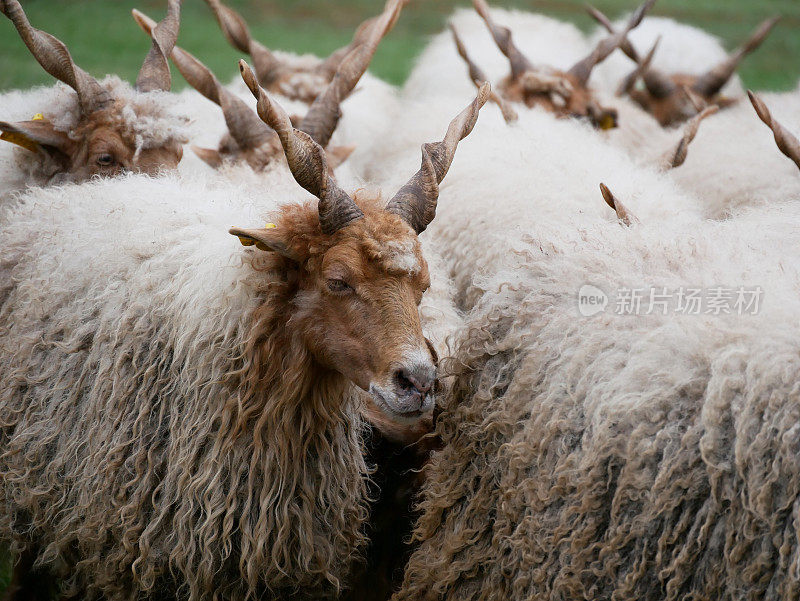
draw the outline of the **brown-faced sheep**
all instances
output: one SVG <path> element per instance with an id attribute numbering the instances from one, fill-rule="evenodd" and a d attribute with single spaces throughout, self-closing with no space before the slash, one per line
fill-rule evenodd
<path id="1" fill-rule="evenodd" d="M 338 592 L 364 540 L 367 492 L 361 435 L 363 391 L 392 419 L 413 423 L 431 411 L 436 370 L 430 343 L 423 338 L 417 306 L 430 280 L 417 237 L 434 217 L 439 184 L 448 170 L 459 141 L 471 131 L 488 94 L 487 88 L 452 122 L 442 142 L 424 145 L 422 168 L 386 205 L 372 195 L 349 196 L 331 179 L 323 150 L 306 134 L 293 129 L 286 113 L 267 98 L 246 66 L 241 67 L 263 117 L 277 133 L 296 181 L 320 201 L 278 202 L 279 189 L 263 191 L 272 204 L 264 229 L 231 229 L 248 248 L 236 252 L 222 225 L 257 211 L 240 187 L 223 182 L 135 176 L 32 191 L 6 210 L 0 232 L 0 380 L 0 537 L 13 540 L 14 549 L 63 578 L 63 594 L 115 599 L 168 597 L 185 599 L 322 598 Z"/>
<path id="2" fill-rule="evenodd" d="M 95 175 L 115 175 L 129 171 L 155 174 L 164 169 L 175 168 L 180 162 L 185 135 L 178 117 L 169 113 L 169 96 L 161 93 L 170 89 L 171 81 L 167 59 L 177 38 L 180 14 L 180 0 L 169 0 L 168 15 L 154 30 L 152 46 L 141 68 L 134 90 L 114 76 L 100 83 L 74 63 L 65 45 L 50 34 L 32 27 L 18 0 L 0 0 L 0 11 L 13 22 L 20 36 L 35 58 L 48 73 L 74 90 L 77 96 L 77 104 L 71 94 L 69 102 L 61 101 L 54 106 L 42 106 L 31 110 L 41 113 L 31 120 L 12 123 L 0 121 L 1 139 L 14 143 L 26 149 L 25 164 L 28 183 L 76 182 L 85 180 Z"/>

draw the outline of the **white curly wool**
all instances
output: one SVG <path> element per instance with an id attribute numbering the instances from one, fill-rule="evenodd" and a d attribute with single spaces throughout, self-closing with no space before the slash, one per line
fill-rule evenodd
<path id="1" fill-rule="evenodd" d="M 645 56 L 660 35 L 661 40 L 651 65 L 669 75 L 679 73 L 698 75 L 712 68 L 727 57 L 728 53 L 719 38 L 697 27 L 681 23 L 671 18 L 647 16 L 639 26 L 629 33 L 629 39 L 641 56 Z M 632 71 L 636 65 L 618 49 L 592 72 L 591 85 L 611 93 L 615 91 L 624 77 Z M 722 90 L 722 94 L 734 97 L 741 96 L 744 92 L 739 77 L 735 74 Z M 607 30 L 598 26 L 588 40 L 593 44 L 609 35 Z M 613 23 L 618 31 L 625 27 L 627 16 Z"/>
<path id="2" fill-rule="evenodd" d="M 575 26 L 543 15 L 525 12 L 492 8 L 491 14 L 497 24 L 508 27 L 512 30 L 514 42 L 531 62 L 561 69 L 567 69 L 589 54 L 591 47 L 587 45 L 585 38 Z M 441 95 L 468 97 L 475 89 L 469 78 L 466 65 L 457 52 L 450 30 L 446 29 L 434 37 L 416 60 L 416 64 L 403 88 L 404 98 L 421 100 Z M 497 84 L 510 73 L 508 59 L 501 53 L 480 16 L 473 9 L 457 9 L 448 21 L 457 29 L 471 59 L 481 68 L 492 83 Z"/>
<path id="3" fill-rule="evenodd" d="M 796 317 L 800 307 L 800 239 L 796 234 L 800 204 L 783 204 L 751 210 L 727 222 L 655 223 L 624 229 L 601 223 L 569 231 L 546 224 L 533 226 L 501 263 L 494 261 L 477 283 L 485 292 L 456 337 L 455 394 L 437 422 L 444 446 L 427 467 L 416 532 L 420 544 L 411 558 L 395 601 L 417 600 L 569 598 L 634 600 L 663 597 L 665 590 L 696 598 L 732 598 L 743 595 L 772 600 L 791 598 L 800 585 L 795 567 L 800 552 L 796 511 L 800 498 L 798 383 L 800 332 Z M 674 295 L 666 315 L 659 309 L 637 315 L 618 314 L 613 294 L 620 290 L 702 289 L 706 295 L 717 287 L 762 289 L 757 310 L 715 315 L 705 300 L 700 313 L 677 313 Z M 579 290 L 588 284 L 608 295 L 608 306 L 591 317 L 579 312 Z"/>

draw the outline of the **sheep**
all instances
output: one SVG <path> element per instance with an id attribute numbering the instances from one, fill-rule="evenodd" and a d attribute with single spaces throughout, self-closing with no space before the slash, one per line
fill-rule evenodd
<path id="1" fill-rule="evenodd" d="M 486 291 L 456 337 L 454 355 L 443 368 L 455 375 L 454 394 L 447 398 L 436 427 L 444 445 L 427 467 L 415 537 L 419 542 L 394 601 L 469 599 L 794 599 L 800 594 L 797 508 L 800 503 L 798 373 L 800 366 L 797 320 L 800 280 L 797 202 L 752 209 L 727 222 L 697 221 L 690 228 L 676 221 L 644 223 L 628 228 L 602 223 L 572 230 L 550 223 L 535 224 L 515 240 L 514 250 L 475 283 Z M 616 289 L 679 290 L 683 286 L 711 291 L 724 285 L 762 291 L 757 314 L 678 314 L 674 296 L 665 316 L 658 307 L 650 314 L 621 315 L 609 293 Z M 578 311 L 583 286 L 586 295 L 605 294 L 609 305 L 582 305 L 599 311 L 593 316 Z"/>
<path id="2" fill-rule="evenodd" d="M 691 118 L 706 106 L 714 104 L 724 108 L 734 103 L 743 93 L 740 82 L 732 80 L 741 61 L 760 46 L 779 19 L 775 17 L 764 21 L 741 47 L 730 55 L 725 55 L 716 39 L 693 27 L 683 25 L 669 19 L 649 19 L 646 25 L 630 36 L 630 41 L 621 45 L 627 55 L 636 62 L 640 61 L 641 48 L 650 46 L 655 41 L 660 40 L 659 49 L 651 66 L 636 71 L 637 78 L 627 77 L 626 91 L 635 102 L 652 114 L 662 126 L 670 126 Z M 614 33 L 616 29 L 602 13 L 592 8 L 591 13 L 601 24 L 604 29 Z M 639 76 L 642 80 L 645 88 L 639 89 L 632 85 Z"/>
<path id="3" fill-rule="evenodd" d="M 528 107 L 543 106 L 559 117 L 578 117 L 588 119 L 596 127 L 607 130 L 616 127 L 616 112 L 602 107 L 597 103 L 587 85 L 594 67 L 605 59 L 624 39 L 628 31 L 638 25 L 655 0 L 647 0 L 634 14 L 623 31 L 603 40 L 586 56 L 566 71 L 561 71 L 548 66 L 536 66 L 515 46 L 510 29 L 497 25 L 494 21 L 485 0 L 473 0 L 474 7 L 486 24 L 500 50 L 508 58 L 512 73 L 503 80 L 500 86 L 500 95 L 509 102 L 521 103 Z M 468 55 L 465 46 L 458 36 L 457 30 L 452 28 L 458 52 L 468 66 L 471 78 L 477 84 L 486 77 Z M 508 121 L 511 116 L 501 104 L 501 108 Z"/>
<path id="4" fill-rule="evenodd" d="M 366 41 L 377 18 L 370 19 L 361 24 L 350 44 L 333 52 L 329 57 L 322 59 L 312 55 L 299 56 L 293 53 L 272 51 L 252 38 L 244 19 L 232 9 L 218 0 L 206 0 L 214 15 L 227 41 L 236 49 L 251 56 L 257 76 L 269 92 L 294 100 L 299 100 L 311 104 L 326 88 L 333 78 L 340 65 L 348 54 Z"/>
<path id="5" fill-rule="evenodd" d="M 423 146 L 421 170 L 384 205 L 376 195 L 364 192 L 351 197 L 330 177 L 323 150 L 305 133 L 294 130 L 284 110 L 268 98 L 245 63 L 241 72 L 257 101 L 258 113 L 278 134 L 294 178 L 320 202 L 293 202 L 280 186 L 263 190 L 257 209 L 269 208 L 267 227 L 229 229 L 248 248 L 236 254 L 221 227 L 237 217 L 255 219 L 257 208 L 244 188 L 224 181 L 136 175 L 29 191 L 0 218 L 0 377 L 5 385 L 0 391 L 0 537 L 13 540 L 15 550 L 65 579 L 64 593 L 115 599 L 169 596 L 188 599 L 317 598 L 335 595 L 364 540 L 366 471 L 360 442 L 363 394 L 392 419 L 412 425 L 431 412 L 436 371 L 431 343 L 423 337 L 417 308 L 430 276 L 417 237 L 434 217 L 438 189 L 460 141 L 470 132 L 488 95 L 488 86 L 453 120 L 443 141 Z"/>
<path id="6" fill-rule="evenodd" d="M 52 100 L 52 104 L 40 105 L 39 113 L 29 120 L 14 122 L 0 121 L 1 138 L 25 149 L 25 154 L 14 157 L 14 170 L 23 170 L 27 183 L 40 184 L 83 181 L 95 175 L 113 176 L 125 171 L 139 171 L 150 174 L 176 167 L 181 158 L 185 132 L 179 117 L 171 113 L 168 91 L 171 83 L 166 56 L 177 38 L 180 12 L 180 0 L 169 0 L 168 14 L 155 31 L 152 46 L 138 75 L 135 90 L 114 76 L 98 81 L 74 64 L 65 45 L 54 37 L 31 26 L 18 0 L 1 0 L 0 11 L 11 20 L 32 54 L 47 72 L 70 87 L 78 98 L 61 85 L 50 94 L 34 97 Z M 18 171 L 7 178 L 12 186 L 18 186 L 22 178 Z M 0 193 L 7 196 L 10 190 L 4 186 Z"/>
<path id="7" fill-rule="evenodd" d="M 221 106 L 229 132 L 221 139 L 218 150 L 192 146 L 193 151 L 204 161 L 217 169 L 226 163 L 243 161 L 255 170 L 262 170 L 282 153 L 277 134 L 262 122 L 258 117 L 242 100 L 222 86 L 210 70 L 192 55 L 176 45 L 172 50 L 171 58 L 187 81 L 205 97 Z M 388 2 L 382 18 L 373 21 L 363 44 L 355 49 L 340 63 L 334 76 L 324 92 L 319 95 L 300 122 L 298 129 L 310 134 L 317 143 L 326 148 L 341 115 L 339 104 L 350 93 L 366 70 L 380 40 L 392 25 L 403 3 L 397 0 Z M 333 170 L 350 155 L 351 147 L 335 147 L 327 150 L 328 163 Z M 148 34 L 155 23 L 142 13 L 134 10 L 134 18 Z"/>
<path id="8" fill-rule="evenodd" d="M 515 43 L 520 50 L 534 62 L 547 64 L 566 70 L 591 52 L 583 35 L 574 25 L 539 14 L 499 8 L 491 8 L 491 15 L 496 22 L 514 24 Z M 473 86 L 463 75 L 463 64 L 454 46 L 450 31 L 444 30 L 432 38 L 418 58 L 402 89 L 404 99 L 427 102 L 441 95 L 463 96 L 471 92 Z M 497 47 L 486 26 L 476 11 L 459 8 L 448 19 L 449 26 L 457 31 L 474 58 L 479 61 L 489 81 L 498 81 L 508 74 L 508 59 L 497 51 Z"/>

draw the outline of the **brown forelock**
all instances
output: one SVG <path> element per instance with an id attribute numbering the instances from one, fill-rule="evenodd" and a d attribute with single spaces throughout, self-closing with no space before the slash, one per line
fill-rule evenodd
<path id="1" fill-rule="evenodd" d="M 365 390 L 374 376 L 384 376 L 402 357 L 411 342 L 415 347 L 424 346 L 417 306 L 430 282 L 428 269 L 415 234 L 399 217 L 385 212 L 376 197 L 357 197 L 365 217 L 329 236 L 320 229 L 313 203 L 284 205 L 275 218 L 276 232 L 286 232 L 283 243 L 297 259 L 297 296 L 291 321 L 318 362 L 325 367 L 339 371 Z M 419 268 L 413 272 L 402 268 L 395 255 L 398 246 L 412 252 Z M 332 294 L 327 287 L 329 279 L 342 279 L 355 290 L 354 294 Z"/>
<path id="2" fill-rule="evenodd" d="M 169 91 L 171 87 L 171 79 L 168 58 L 174 47 L 178 36 L 180 21 L 181 0 L 168 0 L 168 11 L 166 17 L 151 30 L 152 46 L 145 59 L 136 80 L 136 89 L 142 92 L 159 91 Z"/>
<path id="3" fill-rule="evenodd" d="M 75 65 L 67 48 L 60 40 L 47 33 L 32 27 L 18 0 L 0 0 L 0 11 L 13 22 L 19 34 L 34 57 L 49 74 L 73 88 L 78 94 L 81 110 L 85 115 L 104 108 L 112 102 L 110 94 L 90 75 Z"/>

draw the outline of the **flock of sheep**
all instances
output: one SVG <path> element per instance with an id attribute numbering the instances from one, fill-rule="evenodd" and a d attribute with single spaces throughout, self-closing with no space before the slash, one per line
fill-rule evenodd
<path id="1" fill-rule="evenodd" d="M 0 94 L 0 236 L 0 536 L 17 558 L 7 599 L 388 599 L 800 599 L 800 228 L 800 91 L 745 95 L 734 70 L 766 38 L 777 19 L 767 20 L 732 54 L 703 30 L 649 15 L 651 0 L 617 23 L 592 8 L 600 25 L 593 35 L 542 15 L 500 10 L 476 0 L 425 48 L 406 84 L 399 90 L 366 73 L 370 60 L 408 0 L 388 0 L 382 13 L 362 23 L 350 44 L 324 59 L 274 51 L 251 37 L 244 19 L 219 0 L 206 0 L 226 39 L 243 54 L 238 73 L 215 73 L 178 45 L 181 0 L 170 0 L 162 22 L 134 10 L 134 20 L 153 41 L 134 87 L 112 75 L 98 81 L 74 63 L 65 44 L 29 22 L 18 0 L 0 0 L 0 9 L 56 85 Z M 170 60 L 193 89 L 171 93 Z"/>

